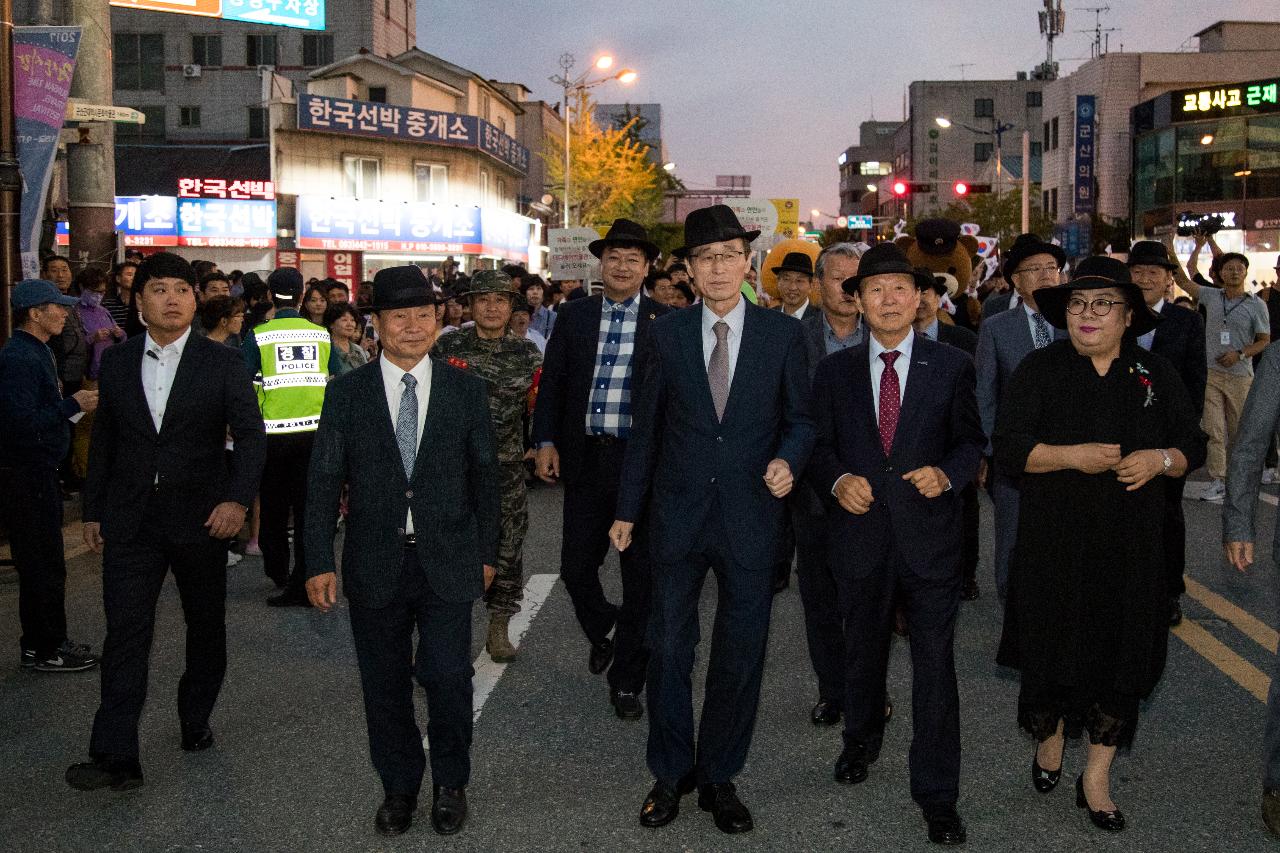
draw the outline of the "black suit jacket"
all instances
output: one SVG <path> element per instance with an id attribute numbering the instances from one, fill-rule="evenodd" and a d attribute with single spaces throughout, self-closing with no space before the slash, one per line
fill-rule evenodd
<path id="1" fill-rule="evenodd" d="M 1202 415 L 1207 381 L 1207 369 L 1205 323 L 1200 313 L 1166 301 L 1161 310 L 1162 322 L 1157 324 L 1151 350 L 1170 360 L 1182 378 L 1197 414 Z"/>
<path id="2" fill-rule="evenodd" d="M 961 326 L 938 323 L 938 341 L 945 344 L 958 348 L 969 354 L 970 358 L 976 358 L 976 354 L 978 338 L 974 332 L 967 328 Z"/>
<path id="3" fill-rule="evenodd" d="M 975 478 L 985 442 L 976 402 L 974 360 L 955 348 L 916 335 L 894 443 L 887 458 L 882 449 L 874 404 L 867 342 L 832 355 L 820 365 L 814 384 L 817 441 L 809 469 L 810 480 L 820 495 L 830 496 L 836 480 L 847 473 L 867 478 L 875 500 L 862 516 L 847 512 L 829 496 L 829 563 L 860 578 L 881 568 L 895 547 L 914 573 L 923 578 L 941 578 L 960 571 L 962 531 L 961 490 Z M 932 499 L 923 497 L 902 475 L 924 466 L 939 466 L 951 482 L 953 488 Z"/>
<path id="4" fill-rule="evenodd" d="M 250 378 L 239 351 L 191 333 L 186 343 L 170 391 L 160 431 L 156 431 L 140 378 L 147 336 L 139 335 L 104 351 L 99 377 L 100 404 L 94 417 L 87 477 L 83 494 L 83 521 L 100 522 L 102 535 L 107 541 L 129 542 L 144 523 L 176 542 L 197 542 L 209 536 L 204 524 L 215 505 L 229 500 L 251 508 L 267 452 L 263 423 Z M 163 507 L 159 515 L 143 517 L 154 490 Z M 225 445 L 228 429 L 235 443 L 229 458 Z"/>
<path id="5" fill-rule="evenodd" d="M 408 509 L 412 509 L 419 561 L 434 592 L 446 601 L 470 601 L 483 593 L 483 565 L 496 565 L 500 519 L 497 457 L 484 380 L 439 361 L 433 361 L 428 406 L 412 477 L 406 478 L 387 403 L 379 359 L 329 382 L 311 456 L 305 524 L 308 577 L 335 571 L 334 528 L 344 483 L 349 491 L 342 569 L 345 594 L 355 603 L 371 609 L 385 606 L 392 601 L 402 560 L 402 537 Z"/>
<path id="6" fill-rule="evenodd" d="M 716 418 L 704 361 L 701 325 L 704 307 L 676 311 L 653 324 L 653 346 L 640 379 L 631 438 L 627 448 L 617 512 L 618 519 L 635 522 L 640 516 L 651 484 L 653 496 L 649 505 L 653 554 L 661 561 L 679 561 L 694 547 L 715 500 L 735 536 L 731 546 L 736 560 L 751 568 L 767 569 L 775 562 L 785 522 L 785 503 L 771 495 L 762 479 L 768 463 L 776 457 L 787 461 L 795 478 L 801 478 L 814 442 L 806 347 L 802 324 L 793 318 L 746 303 L 741 345 L 722 422 Z"/>
<path id="7" fill-rule="evenodd" d="M 532 439 L 536 446 L 543 442 L 553 442 L 559 454 L 562 478 L 570 482 L 577 478 L 582 469 L 586 430 L 586 418 L 597 354 L 603 297 L 599 294 L 559 305 L 555 332 L 547 342 L 538 395 L 533 418 Z M 632 410 L 634 415 L 636 385 L 651 347 L 651 323 L 668 311 L 667 307 L 641 294 L 632 362 Z"/>

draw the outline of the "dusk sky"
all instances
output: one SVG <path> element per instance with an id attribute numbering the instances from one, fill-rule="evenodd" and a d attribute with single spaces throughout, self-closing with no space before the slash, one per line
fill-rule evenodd
<path id="1" fill-rule="evenodd" d="M 604 51 L 640 73 L 632 86 L 610 83 L 593 90 L 599 102 L 660 102 L 667 154 L 688 186 L 710 186 L 717 174 L 751 174 L 755 197 L 799 197 L 805 216 L 812 207 L 836 213 L 838 202 L 837 154 L 856 141 L 859 121 L 901 119 L 905 87 L 915 79 L 1006 79 L 1043 61 L 1046 45 L 1037 32 L 1041 0 L 965 0 L 961 2 L 841 2 L 806 0 L 777 3 L 690 0 L 632 3 L 561 0 L 477 0 L 469 3 L 418 1 L 418 35 L 421 48 L 487 77 L 522 82 L 541 100 L 559 101 L 562 90 L 549 81 L 563 52 L 575 54 L 579 73 Z M 1110 0 L 1102 25 L 1110 29 L 1110 49 L 1168 51 L 1194 48 L 1192 34 L 1219 20 L 1280 20 L 1280 6 L 1273 0 Z M 1067 33 L 1054 44 L 1064 76 L 1089 57 L 1095 14 L 1075 9 L 1085 3 L 1066 2 Z"/>

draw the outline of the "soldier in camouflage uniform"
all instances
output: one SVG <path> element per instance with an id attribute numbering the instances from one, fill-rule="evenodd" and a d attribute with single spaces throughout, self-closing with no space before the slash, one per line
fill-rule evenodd
<path id="1" fill-rule="evenodd" d="M 513 661 L 516 653 L 509 639 L 508 625 L 511 614 L 518 613 L 523 584 L 522 549 L 528 526 L 527 491 L 523 461 L 525 452 L 522 423 L 541 370 L 542 356 L 533 342 L 512 336 L 507 330 L 514 300 L 521 298 L 506 272 L 486 270 L 475 273 L 468 289 L 457 298 L 468 299 L 475 325 L 444 334 L 435 344 L 433 355 L 452 365 L 473 372 L 486 381 L 501 470 L 502 520 L 496 577 L 486 595 L 490 621 L 486 647 L 494 661 Z"/>

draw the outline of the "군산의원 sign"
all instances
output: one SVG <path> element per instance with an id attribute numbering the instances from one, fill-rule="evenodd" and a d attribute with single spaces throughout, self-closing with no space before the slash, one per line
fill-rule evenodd
<path id="1" fill-rule="evenodd" d="M 480 150 L 522 174 L 528 171 L 530 153 L 528 149 L 487 121 L 476 116 L 308 94 L 300 94 L 298 98 L 297 128 L 302 130 L 361 135 L 403 141 L 455 146 Z"/>
<path id="2" fill-rule="evenodd" d="M 1267 79 L 1234 84 L 1207 86 L 1181 90 L 1171 93 L 1171 105 L 1175 121 L 1280 112 L 1280 76 Z"/>
<path id="3" fill-rule="evenodd" d="M 315 30 L 325 30 L 325 0 L 109 0 L 109 5 L 119 7 L 209 17 L 260 24 Z"/>

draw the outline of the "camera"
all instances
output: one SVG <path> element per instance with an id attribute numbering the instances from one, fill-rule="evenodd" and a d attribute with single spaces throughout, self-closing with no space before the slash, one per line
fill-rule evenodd
<path id="1" fill-rule="evenodd" d="M 1184 211 L 1178 216 L 1177 236 L 1188 237 L 1198 234 L 1208 236 L 1218 233 L 1224 226 L 1223 216 L 1215 214 L 1197 214 L 1192 211 Z"/>

